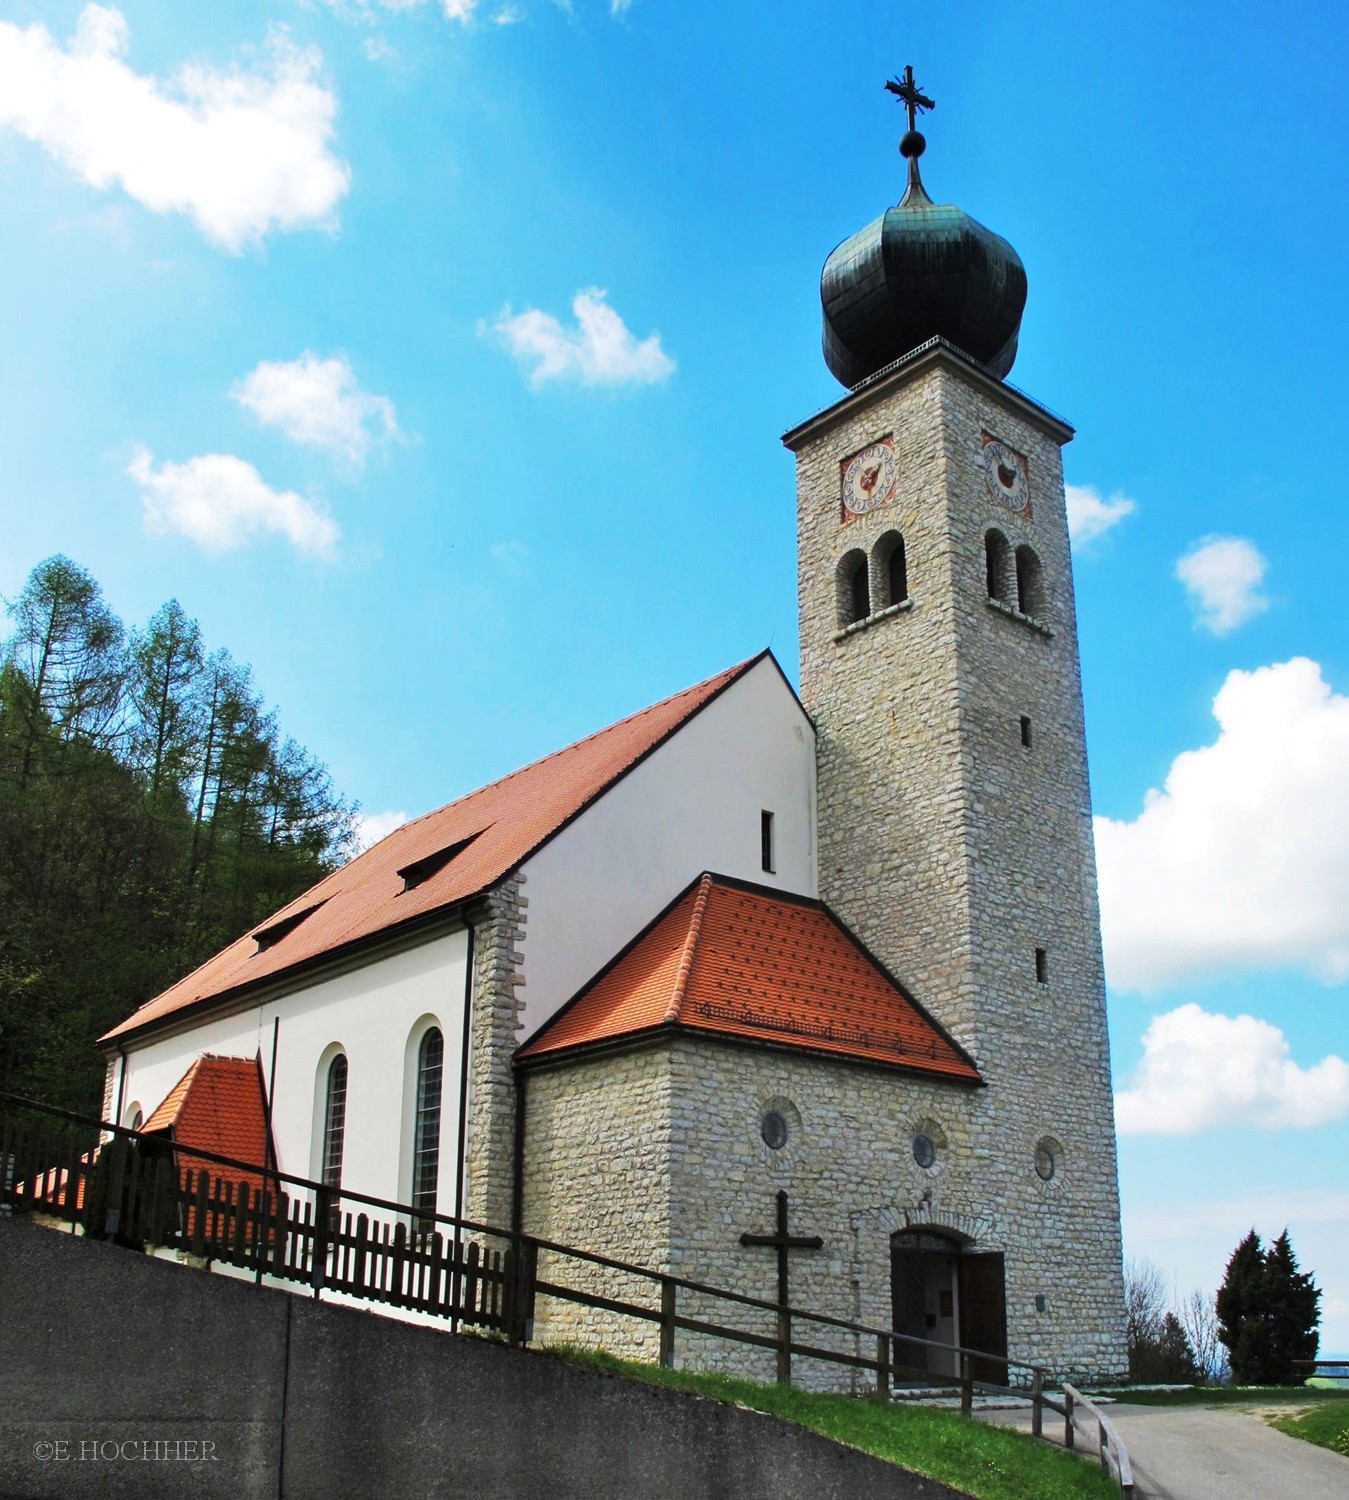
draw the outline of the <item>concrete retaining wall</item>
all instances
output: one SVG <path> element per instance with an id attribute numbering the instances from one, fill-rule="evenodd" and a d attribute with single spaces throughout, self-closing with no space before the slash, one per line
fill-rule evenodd
<path id="1" fill-rule="evenodd" d="M 0 1218 L 0 1494 L 12 1500 L 82 1497 L 232 1497 L 456 1497 L 567 1500 L 715 1500 L 772 1495 L 778 1500 L 959 1500 L 957 1492 L 769 1417 L 572 1367 L 556 1360 L 256 1287 Z"/>

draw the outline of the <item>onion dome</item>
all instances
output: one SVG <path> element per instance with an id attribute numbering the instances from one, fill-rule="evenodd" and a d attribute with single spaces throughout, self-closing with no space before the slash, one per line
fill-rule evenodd
<path id="1" fill-rule="evenodd" d="M 922 184 L 918 163 L 927 142 L 914 127 L 917 113 L 934 105 L 915 88 L 911 66 L 902 78 L 885 84 L 908 108 L 909 128 L 899 147 L 908 164 L 908 184 L 900 203 L 841 243 L 828 257 L 821 275 L 824 358 L 832 374 L 850 389 L 935 336 L 945 339 L 1003 378 L 1014 362 L 1028 284 L 1022 262 L 1010 244 L 954 205 L 933 204 Z"/>

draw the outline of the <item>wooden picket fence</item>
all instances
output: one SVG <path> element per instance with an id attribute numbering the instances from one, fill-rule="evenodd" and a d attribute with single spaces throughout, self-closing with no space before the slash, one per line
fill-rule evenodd
<path id="1" fill-rule="evenodd" d="M 530 1245 L 494 1248 L 479 1235 L 449 1233 L 392 1203 L 390 1216 L 340 1210 L 333 1194 L 319 1185 L 313 1194 L 286 1192 L 280 1176 L 263 1170 L 212 1172 L 195 1154 L 125 1132 L 104 1142 L 5 1117 L 0 1118 L 0 1165 L 5 1170 L 0 1204 L 67 1222 L 73 1230 L 128 1245 L 161 1247 L 311 1288 L 416 1311 L 523 1340 L 532 1317 L 535 1253 Z"/>

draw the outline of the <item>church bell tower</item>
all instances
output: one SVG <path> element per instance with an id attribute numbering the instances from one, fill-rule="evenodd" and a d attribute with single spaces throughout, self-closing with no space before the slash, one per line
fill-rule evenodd
<path id="1" fill-rule="evenodd" d="M 933 203 L 920 180 L 918 114 L 932 106 L 907 71 L 887 86 L 908 109 L 903 199 L 834 249 L 821 273 L 825 360 L 847 393 L 783 438 L 796 457 L 802 699 L 818 730 L 819 894 L 975 1059 L 987 1086 L 969 1098 L 955 1132 L 984 1175 L 961 1212 L 981 1216 L 1006 1257 L 1008 1333 L 1023 1357 L 1109 1368 L 1118 1363 L 1121 1308 L 1119 1211 L 1103 973 L 1075 613 L 1061 452 L 1074 433 L 1062 419 L 1008 384 L 1028 283 L 1015 249 L 955 206 Z M 1077 1262 L 1073 1285 L 1045 1299 L 1057 1254 Z"/>

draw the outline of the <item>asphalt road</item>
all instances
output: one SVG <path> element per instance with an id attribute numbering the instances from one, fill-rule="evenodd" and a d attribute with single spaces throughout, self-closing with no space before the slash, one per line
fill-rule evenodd
<path id="1" fill-rule="evenodd" d="M 1112 1403 L 1105 1410 L 1129 1452 L 1138 1500 L 1349 1500 L 1349 1459 L 1277 1431 L 1255 1414 L 1227 1408 L 1157 1407 Z M 1029 1408 L 979 1413 L 981 1417 L 1030 1429 Z M 1061 1436 L 1062 1421 L 1046 1413 L 1045 1434 Z"/>

